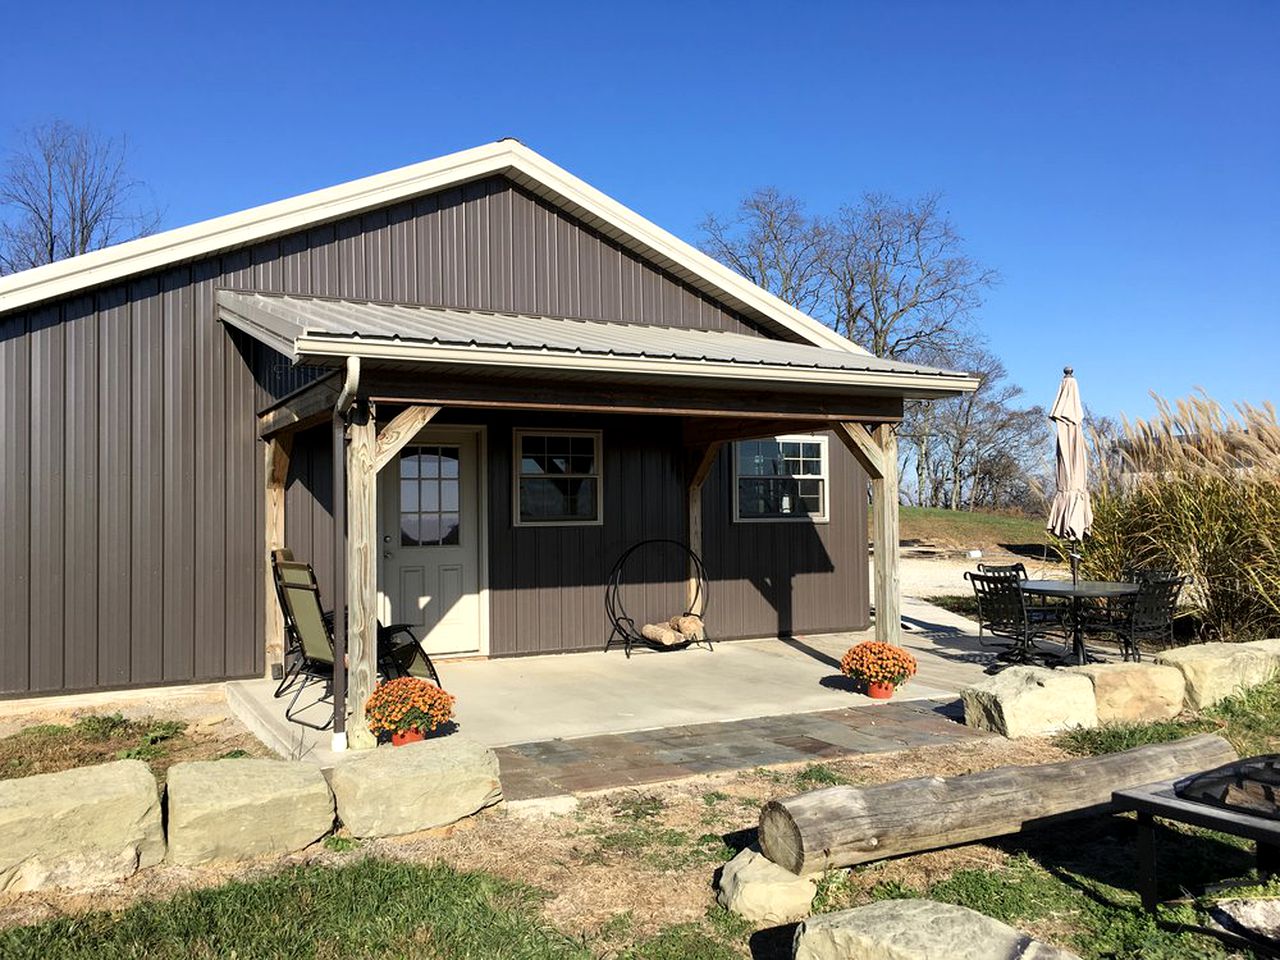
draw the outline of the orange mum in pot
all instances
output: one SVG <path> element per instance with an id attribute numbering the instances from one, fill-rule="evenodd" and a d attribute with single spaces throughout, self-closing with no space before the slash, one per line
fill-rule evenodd
<path id="1" fill-rule="evenodd" d="M 432 732 L 452 719 L 455 700 L 453 696 L 429 681 L 414 677 L 400 677 L 379 685 L 373 692 L 366 703 L 366 716 L 370 730 L 375 733 L 403 734 L 413 730 L 424 734 Z"/>
<path id="2" fill-rule="evenodd" d="M 841 659 L 841 670 L 843 674 L 866 684 L 869 689 L 900 686 L 917 673 L 917 662 L 913 655 L 904 649 L 890 644 L 877 641 L 866 641 L 849 648 Z"/>

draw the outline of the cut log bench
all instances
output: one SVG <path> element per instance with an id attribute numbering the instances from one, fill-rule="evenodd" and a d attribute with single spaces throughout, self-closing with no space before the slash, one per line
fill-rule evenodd
<path id="1" fill-rule="evenodd" d="M 838 785 L 765 804 L 760 816 L 759 843 L 766 858 L 798 875 L 811 873 L 1007 835 L 1068 817 L 1095 815 L 1112 811 L 1113 793 L 1210 769 L 1239 759 L 1230 744 L 1218 736 L 1205 734 L 1169 743 L 1144 746 L 1118 753 L 1035 766 L 1005 767 L 950 778 L 928 777 L 862 787 Z"/>

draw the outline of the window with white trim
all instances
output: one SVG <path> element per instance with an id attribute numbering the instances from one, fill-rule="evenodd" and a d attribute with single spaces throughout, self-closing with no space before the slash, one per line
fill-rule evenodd
<path id="1" fill-rule="evenodd" d="M 744 522 L 761 521 L 827 521 L 828 514 L 829 456 L 826 436 L 788 435 L 759 440 L 737 441 L 734 446 L 735 480 L 735 520 Z"/>
<path id="2" fill-rule="evenodd" d="M 601 434 L 597 431 L 515 431 L 515 463 L 514 492 L 516 525 L 599 524 L 602 520 L 601 491 Z"/>

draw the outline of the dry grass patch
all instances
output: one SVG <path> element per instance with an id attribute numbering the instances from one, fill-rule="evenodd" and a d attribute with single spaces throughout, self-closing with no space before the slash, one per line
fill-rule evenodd
<path id="1" fill-rule="evenodd" d="M 169 765 L 180 761 L 216 759 L 229 756 L 262 756 L 268 753 L 257 740 L 230 722 L 190 724 L 180 719 L 150 717 L 127 718 L 120 713 L 107 714 L 86 714 L 64 722 L 34 724 L 0 739 L 0 780 L 48 773 L 124 759 L 137 759 L 146 762 L 162 782 Z"/>

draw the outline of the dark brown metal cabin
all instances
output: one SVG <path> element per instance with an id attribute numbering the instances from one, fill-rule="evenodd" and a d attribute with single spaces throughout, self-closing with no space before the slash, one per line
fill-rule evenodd
<path id="1" fill-rule="evenodd" d="M 325 597 L 348 594 L 353 664 L 369 648 L 367 631 L 378 614 L 417 621 L 426 648 L 442 654 L 505 656 L 596 649 L 604 642 L 603 580 L 616 557 L 635 540 L 661 536 L 700 546 L 712 584 L 709 615 L 718 638 L 862 629 L 869 622 L 867 475 L 880 487 L 877 544 L 896 543 L 896 468 L 892 430 L 906 396 L 940 396 L 972 388 L 969 377 L 877 360 L 512 140 L 501 142 L 0 279 L 0 512 L 0 693 L 11 696 L 263 675 L 280 656 L 280 627 L 264 564 L 268 549 L 286 544 L 316 568 Z M 643 588 L 656 606 L 681 603 L 687 570 L 655 560 Z M 896 549 L 880 549 L 878 605 L 896 604 Z M 342 475 L 332 469 L 335 407 L 343 423 Z M 347 537 L 334 539 L 335 488 L 347 513 Z"/>

